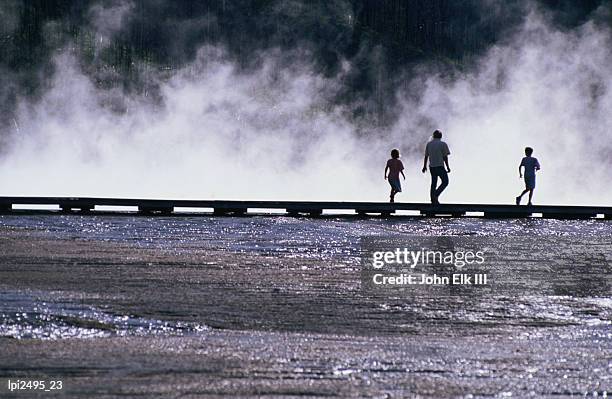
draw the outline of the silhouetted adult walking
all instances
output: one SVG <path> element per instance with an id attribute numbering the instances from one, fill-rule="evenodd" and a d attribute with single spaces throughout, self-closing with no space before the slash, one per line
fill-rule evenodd
<path id="1" fill-rule="evenodd" d="M 440 195 L 448 185 L 448 174 L 446 174 L 451 172 L 448 161 L 448 155 L 450 155 L 450 151 L 447 144 L 442 139 L 442 134 L 439 130 L 435 130 L 432 136 L 432 140 L 427 143 L 425 150 L 424 162 L 422 172 L 425 173 L 427 169 L 427 164 L 429 159 L 429 167 L 431 175 L 431 185 L 430 192 L 431 202 L 434 204 L 440 204 L 438 199 Z M 442 179 L 439 187 L 437 187 L 438 178 Z"/>

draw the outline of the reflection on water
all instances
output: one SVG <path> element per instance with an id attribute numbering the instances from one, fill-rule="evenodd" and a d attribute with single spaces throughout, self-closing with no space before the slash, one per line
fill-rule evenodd
<path id="1" fill-rule="evenodd" d="M 2 269 L 18 271 L 29 265 L 19 287 L 3 285 L 0 294 L 0 336 L 33 338 L 95 337 L 133 335 L 186 335 L 203 333 L 208 328 L 281 330 L 365 334 L 373 333 L 388 334 L 475 334 L 514 327 L 529 328 L 556 326 L 609 327 L 612 319 L 610 284 L 611 245 L 605 244 L 592 251 L 583 250 L 612 235 L 612 222 L 603 220 L 565 221 L 541 219 L 491 220 L 471 218 L 428 219 L 409 217 L 370 219 L 339 217 L 308 218 L 272 217 L 165 217 L 48 215 L 16 216 L 0 216 L 0 228 L 14 237 L 109 245 L 113 259 L 94 260 L 84 253 L 76 260 L 65 254 L 33 254 L 31 258 L 0 253 L 4 258 Z M 364 291 L 360 289 L 360 238 L 365 237 L 395 237 L 403 240 L 416 235 L 430 237 L 450 236 L 451 240 L 480 239 L 496 245 L 500 258 L 494 274 L 515 286 L 513 290 L 461 295 L 410 295 Z M 126 256 L 126 248 L 158 251 L 144 263 Z M 535 258 L 532 265 L 521 263 L 521 274 L 507 265 L 520 261 L 526 247 L 530 247 Z M 61 293 L 65 291 L 99 294 L 100 300 L 72 299 Z M 555 265 L 555 255 L 567 262 Z"/>
<path id="2" fill-rule="evenodd" d="M 105 312 L 93 307 L 70 303 L 46 302 L 38 300 L 35 296 L 12 292 L 0 293 L 0 337 L 8 337 L 20 339 L 28 339 L 98 338 L 116 336 L 180 335 L 199 333 L 205 331 L 207 327 L 192 323 L 180 322 L 171 322 L 149 319 L 126 315 L 117 315 Z"/>
<path id="3" fill-rule="evenodd" d="M 60 238 L 87 239 L 130 243 L 142 246 L 156 246 L 162 248 L 189 249 L 189 242 L 217 249 L 278 254 L 299 254 L 324 259 L 329 256 L 356 255 L 360 237 L 383 235 L 470 236 L 575 237 L 580 240 L 612 235 L 612 222 L 601 220 L 505 219 L 496 220 L 477 218 L 437 218 L 397 217 L 382 219 L 372 218 L 366 219 L 346 217 L 296 218 L 279 216 L 269 217 L 254 216 L 244 217 L 168 217 L 59 215 L 23 216 L 0 215 L 0 226 L 5 228 L 35 230 L 45 235 Z"/>
<path id="4" fill-rule="evenodd" d="M 66 396 L 143 397 L 201 396 L 256 397 L 408 397 L 416 392 L 422 397 L 575 397 L 608 395 L 612 373 L 612 301 L 610 273 L 612 222 L 600 220 L 578 221 L 396 218 L 392 219 L 251 217 L 190 217 L 80 216 L 76 215 L 0 216 L 0 348 L 4 377 L 46 377 L 65 380 Z M 388 237 L 412 243 L 415 235 L 431 239 L 443 246 L 458 246 L 463 242 L 481 242 L 494 252 L 494 276 L 507 284 L 500 289 L 429 292 L 367 291 L 361 283 L 361 237 Z"/>

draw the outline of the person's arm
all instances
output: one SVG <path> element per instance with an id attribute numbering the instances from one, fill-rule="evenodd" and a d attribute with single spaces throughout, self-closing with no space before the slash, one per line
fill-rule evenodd
<path id="1" fill-rule="evenodd" d="M 519 169 L 519 178 L 523 178 L 521 167 L 523 166 L 523 164 L 522 162 L 519 166 L 518 171 Z"/>
<path id="2" fill-rule="evenodd" d="M 389 165 L 387 164 L 385 168 L 384 178 L 386 181 L 387 177 L 387 173 L 389 169 Z"/>
<path id="3" fill-rule="evenodd" d="M 423 169 L 422 167 L 422 172 L 425 173 L 427 169 L 428 156 L 429 155 L 425 154 L 424 158 Z"/>
<path id="4" fill-rule="evenodd" d="M 405 175 L 402 169 L 400 172 L 404 179 L 405 181 L 406 179 Z"/>
<path id="5" fill-rule="evenodd" d="M 541 167 L 540 166 L 539 161 L 536 160 L 535 170 L 539 171 Z"/>
<path id="6" fill-rule="evenodd" d="M 452 172 L 451 171 L 449 164 L 448 157 L 449 154 L 450 156 L 450 151 L 447 144 L 445 142 L 444 145 L 444 155 L 443 159 L 446 166 L 447 172 L 448 173 Z"/>

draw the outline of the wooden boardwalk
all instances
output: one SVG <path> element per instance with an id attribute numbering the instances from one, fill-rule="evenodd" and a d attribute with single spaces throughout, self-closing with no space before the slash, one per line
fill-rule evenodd
<path id="1" fill-rule="evenodd" d="M 346 202 L 308 201 L 243 201 L 221 200 L 177 200 L 155 199 L 71 197 L 0 197 L 0 213 L 21 213 L 31 211 L 42 206 L 55 207 L 59 210 L 46 210 L 46 212 L 57 212 L 90 214 L 116 212 L 126 212 L 126 206 L 141 214 L 158 215 L 185 214 L 181 212 L 176 214 L 176 208 L 189 208 L 193 211 L 202 211 L 218 215 L 231 215 L 260 214 L 266 210 L 277 210 L 290 215 L 302 215 L 319 216 L 328 212 L 341 211 L 363 216 L 370 215 L 389 216 L 397 211 L 412 211 L 417 215 L 437 217 L 442 216 L 460 217 L 465 216 L 477 216 L 493 218 L 521 218 L 539 216 L 546 218 L 569 219 L 603 218 L 612 219 L 612 206 L 575 206 L 545 205 L 525 206 L 490 204 L 444 204 L 435 206 L 429 203 Z M 102 211 L 95 207 L 120 207 L 118 210 L 106 209 Z"/>

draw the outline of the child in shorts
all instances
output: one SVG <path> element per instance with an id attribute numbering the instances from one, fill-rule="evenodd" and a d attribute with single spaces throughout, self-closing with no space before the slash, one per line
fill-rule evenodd
<path id="1" fill-rule="evenodd" d="M 532 200 L 533 192 L 535 188 L 536 180 L 536 171 L 540 170 L 540 165 L 536 157 L 532 157 L 533 149 L 530 147 L 525 147 L 525 156 L 522 160 L 519 166 L 519 177 L 523 179 L 523 174 L 520 167 L 524 167 L 524 174 L 525 188 L 521 194 L 516 198 L 516 205 L 520 205 L 521 199 L 524 194 L 529 193 L 529 199 L 527 205 L 532 206 Z"/>
<path id="2" fill-rule="evenodd" d="M 404 167 L 402 161 L 398 158 L 400 158 L 400 154 L 398 149 L 393 149 L 391 152 L 391 158 L 387 162 L 385 170 L 385 179 L 387 179 L 391 187 L 390 198 L 390 202 L 393 203 L 396 194 L 402 191 L 399 176 L 401 174 L 405 181 L 405 176 L 403 171 Z"/>

